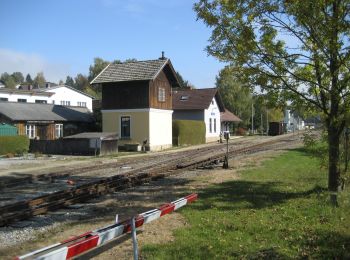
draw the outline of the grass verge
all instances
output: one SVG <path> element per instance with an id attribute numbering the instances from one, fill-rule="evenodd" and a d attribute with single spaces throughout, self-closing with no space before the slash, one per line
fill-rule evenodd
<path id="1" fill-rule="evenodd" d="M 146 259 L 293 259 L 350 259 L 350 192 L 349 187 L 339 195 L 340 208 L 333 208 L 328 204 L 327 179 L 327 173 L 319 168 L 316 159 L 311 158 L 303 150 L 295 150 L 286 153 L 272 160 L 265 162 L 260 168 L 242 171 L 240 180 L 227 182 L 212 186 L 199 192 L 199 200 L 195 203 L 181 211 L 189 223 L 191 228 L 176 230 L 175 235 L 175 242 L 163 245 L 145 245 L 142 249 L 142 256 Z"/>

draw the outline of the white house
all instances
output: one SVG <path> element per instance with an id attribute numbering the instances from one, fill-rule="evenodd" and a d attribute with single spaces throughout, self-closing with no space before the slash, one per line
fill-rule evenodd
<path id="1" fill-rule="evenodd" d="M 81 107 L 87 107 L 91 112 L 92 110 L 92 103 L 93 97 L 85 93 L 66 85 L 60 85 L 56 86 L 43 89 L 39 89 L 42 91 L 48 93 L 54 93 L 51 97 L 51 101 L 50 103 L 58 105 L 72 106 Z"/>
<path id="2" fill-rule="evenodd" d="M 43 103 L 45 104 L 50 103 L 51 97 L 53 93 L 37 91 L 29 90 L 22 90 L 5 88 L 1 88 L 0 91 L 0 101 L 16 102 L 29 103 Z"/>
<path id="3" fill-rule="evenodd" d="M 174 120 L 200 120 L 205 122 L 206 128 L 206 142 L 216 141 L 220 138 L 221 128 L 221 120 L 220 113 L 225 111 L 224 106 L 221 99 L 217 89 L 215 88 L 208 88 L 206 89 L 188 89 L 184 90 L 178 89 L 173 90 L 172 94 L 173 110 L 174 110 L 173 117 Z"/>
<path id="4" fill-rule="evenodd" d="M 85 107 L 92 111 L 92 103 L 93 97 L 87 94 L 68 86 L 64 85 L 58 85 L 58 86 L 36 89 L 22 90 L 24 89 L 16 89 L 0 88 L 0 101 L 31 103 L 36 103 L 53 104 L 66 106 L 81 107 Z"/>
<path id="5" fill-rule="evenodd" d="M 284 122 L 286 129 L 287 132 L 292 132 L 296 130 L 301 130 L 305 129 L 305 124 L 303 119 L 295 112 L 289 109 L 286 109 L 284 113 Z"/>

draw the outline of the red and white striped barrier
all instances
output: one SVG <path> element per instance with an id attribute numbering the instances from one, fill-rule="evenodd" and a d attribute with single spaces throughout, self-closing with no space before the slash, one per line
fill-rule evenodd
<path id="1" fill-rule="evenodd" d="M 19 260 L 26 259 L 54 260 L 69 259 L 77 256 L 93 248 L 100 246 L 121 235 L 131 231 L 131 220 L 127 220 L 122 222 L 114 224 L 92 231 L 87 232 L 83 234 L 44 248 L 35 251 L 15 258 Z M 158 208 L 142 213 L 135 217 L 135 224 L 136 228 L 150 222 L 174 211 L 197 199 L 198 195 L 196 194 L 191 194 L 187 196 L 167 204 L 165 204 Z"/>

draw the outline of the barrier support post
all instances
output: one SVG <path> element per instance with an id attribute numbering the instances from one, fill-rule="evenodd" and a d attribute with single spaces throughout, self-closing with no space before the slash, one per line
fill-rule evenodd
<path id="1" fill-rule="evenodd" d="M 131 232 L 133 244 L 133 250 L 134 260 L 138 260 L 138 245 L 136 235 L 135 218 L 136 217 L 132 217 L 131 222 Z"/>

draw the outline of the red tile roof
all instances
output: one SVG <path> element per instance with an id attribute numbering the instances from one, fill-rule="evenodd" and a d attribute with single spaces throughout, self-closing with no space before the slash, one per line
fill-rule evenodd
<path id="1" fill-rule="evenodd" d="M 186 89 L 184 90 L 174 89 L 172 93 L 172 102 L 174 110 L 188 110 L 207 109 L 209 106 L 213 98 L 215 97 L 221 112 L 224 111 L 224 107 L 220 97 L 216 88 L 208 88 L 206 89 Z"/>
<path id="2" fill-rule="evenodd" d="M 225 108 L 225 111 L 220 113 L 220 118 L 221 122 L 238 122 L 242 121 L 241 119 Z"/>

